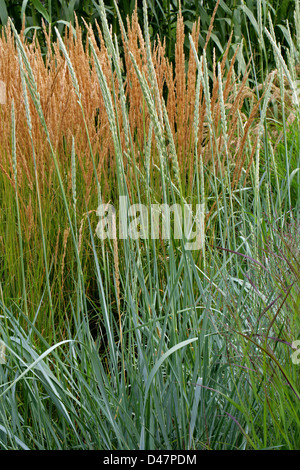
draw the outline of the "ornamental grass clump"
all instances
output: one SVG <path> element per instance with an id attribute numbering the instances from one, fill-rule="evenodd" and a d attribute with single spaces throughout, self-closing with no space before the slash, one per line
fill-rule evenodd
<path id="1" fill-rule="evenodd" d="M 245 163 L 249 164 L 250 155 L 246 145 L 248 135 L 253 140 L 250 131 L 258 110 L 255 95 L 248 86 L 247 74 L 238 85 L 238 92 L 234 93 L 234 82 L 233 71 L 236 53 L 231 62 L 230 69 L 225 66 L 231 43 L 230 38 L 221 63 L 221 73 L 219 77 L 214 63 L 212 82 L 208 84 L 212 92 L 210 107 L 215 139 L 210 142 L 206 106 L 208 96 L 204 96 L 202 83 L 196 96 L 197 63 L 194 54 L 198 47 L 199 23 L 195 23 L 191 37 L 196 50 L 190 49 L 189 57 L 185 57 L 183 45 L 185 39 L 183 20 L 180 13 L 178 19 L 174 68 L 166 57 L 165 47 L 159 40 L 151 46 L 145 40 L 135 12 L 128 22 L 126 38 L 123 33 L 123 57 L 117 57 L 118 50 L 105 26 L 105 41 L 99 26 L 97 36 L 87 24 L 87 33 L 90 39 L 84 48 L 82 38 L 83 32 L 77 23 L 76 36 L 70 28 L 63 41 L 58 38 L 56 42 L 50 43 L 51 31 L 43 30 L 48 49 L 44 57 L 37 41 L 27 44 L 22 32 L 20 40 L 32 72 L 41 106 L 53 148 L 57 154 L 60 167 L 69 175 L 69 182 L 71 186 L 71 168 L 68 156 L 71 152 L 73 136 L 80 170 L 85 182 L 84 195 L 88 201 L 93 183 L 98 178 L 110 197 L 105 170 L 110 167 L 111 176 L 116 175 L 116 156 L 108 117 L 97 73 L 97 64 L 90 58 L 90 46 L 94 51 L 110 91 L 114 94 L 122 151 L 128 177 L 133 173 L 124 152 L 133 144 L 135 153 L 144 143 L 144 132 L 149 133 L 150 115 L 135 67 L 147 77 L 150 70 L 149 83 L 153 87 L 154 99 L 163 132 L 171 131 L 176 153 L 176 164 L 174 158 L 174 150 L 170 150 L 178 180 L 180 172 L 182 182 L 192 181 L 195 167 L 195 135 L 194 122 L 195 112 L 199 114 L 199 124 L 197 132 L 198 156 L 208 168 L 212 163 L 212 153 L 221 152 L 220 163 L 222 167 L 225 153 L 222 143 L 224 128 L 221 124 L 220 101 L 218 97 L 219 79 L 223 81 L 223 96 L 227 125 L 227 147 L 230 157 L 230 164 L 237 168 L 236 174 L 241 177 L 240 170 Z M 34 171 L 32 163 L 30 137 L 26 128 L 23 124 L 24 104 L 17 50 L 10 25 L 2 33 L 0 44 L 0 78 L 6 85 L 7 105 L 1 109 L 1 170 L 11 182 L 12 163 L 10 157 L 10 113 L 12 98 L 15 103 L 16 131 L 18 136 L 17 149 L 17 163 L 20 168 L 19 182 L 25 179 L 32 188 L 34 182 Z M 30 100 L 30 107 L 34 142 L 37 158 L 36 164 L 41 187 L 52 184 L 54 167 L 34 103 Z M 253 103 L 253 113 L 246 117 L 243 109 L 246 100 Z M 166 100 L 165 104 L 169 123 L 164 124 L 162 99 Z M 140 156 L 135 160 L 140 169 L 144 163 Z M 129 130 L 133 139 L 129 145 Z M 94 155 L 95 159 L 87 158 L 87 154 Z M 151 153 L 156 164 L 155 152 Z M 151 145 L 155 145 L 154 134 Z"/>
<path id="2" fill-rule="evenodd" d="M 262 27 L 263 9 L 258 10 L 258 39 L 262 50 L 268 38 L 273 46 L 278 69 L 265 74 L 260 84 L 251 60 L 240 76 L 241 47 L 231 36 L 221 58 L 214 52 L 210 63 L 207 52 L 213 35 L 213 22 L 220 1 L 216 6 L 203 49 L 198 39 L 202 25 L 197 21 L 187 38 L 182 15 L 178 14 L 174 63 L 169 62 L 164 41 L 150 39 L 147 3 L 143 2 L 143 25 L 135 12 L 124 26 L 119 15 L 121 38 L 114 36 L 105 16 L 104 2 L 99 3 L 100 25 L 66 29 L 66 35 L 43 28 L 47 49 L 44 55 L 36 39 L 30 45 L 10 21 L 0 38 L 0 80 L 6 82 L 6 104 L 0 107 L 0 449 L 296 449 L 299 442 L 299 376 L 290 346 L 299 336 L 299 255 L 295 242 L 299 234 L 299 186 L 299 148 L 298 109 L 295 105 L 293 123 L 283 119 L 295 96 L 298 58 L 291 44 L 288 61 L 284 60 L 271 27 L 269 35 Z M 179 233 L 169 212 L 169 231 L 159 226 L 155 237 L 144 236 L 142 210 L 163 205 L 168 208 L 180 207 L 194 226 L 204 228 L 195 250 L 190 248 L 190 230 Z M 119 231 L 120 214 L 129 226 L 136 208 L 135 233 Z M 102 237 L 103 217 L 113 207 L 112 230 Z M 293 239 L 285 233 L 288 226 Z"/>

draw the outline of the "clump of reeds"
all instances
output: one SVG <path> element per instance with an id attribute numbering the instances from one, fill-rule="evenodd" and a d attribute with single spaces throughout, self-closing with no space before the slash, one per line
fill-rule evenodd
<path id="1" fill-rule="evenodd" d="M 230 38 L 224 56 L 209 69 L 205 52 L 214 26 L 211 22 L 204 50 L 198 50 L 199 22 L 191 33 L 189 58 L 184 56 L 184 24 L 179 14 L 174 65 L 167 61 L 163 42 L 150 43 L 146 0 L 144 4 L 144 25 L 140 27 L 136 13 L 126 27 L 121 23 L 122 43 L 112 36 L 105 14 L 104 2 L 100 0 L 101 25 L 96 35 L 87 24 L 87 43 L 83 45 L 82 31 L 77 24 L 75 37 L 71 31 L 51 44 L 49 31 L 44 31 L 49 50 L 44 58 L 35 40 L 30 47 L 12 26 L 0 40 L 0 79 L 7 82 L 7 105 L 0 108 L 1 144 L 0 200 L 0 249 L 0 328 L 0 448 L 81 449 L 238 449 L 295 448 L 299 441 L 299 376 L 287 349 L 299 328 L 299 224 L 291 225 L 295 247 L 281 229 L 292 218 L 290 186 L 299 168 L 299 141 L 296 130 L 290 140 L 282 121 L 287 179 L 279 182 L 273 146 L 268 139 L 269 98 L 276 99 L 276 71 L 266 78 L 263 88 L 249 89 L 248 68 L 243 78 L 236 75 L 237 49 L 229 65 Z M 198 203 L 206 216 L 203 248 L 191 252 L 172 229 L 169 239 L 111 239 L 100 240 L 94 235 L 97 203 L 115 202 L 120 194 L 131 203 Z M 284 73 L 296 99 L 292 77 L 271 33 L 272 44 L 277 55 L 281 105 L 284 110 Z M 298 158 L 296 168 L 289 172 L 294 149 Z M 270 248 L 264 252 L 266 239 L 270 240 Z M 272 224 L 266 224 L 266 213 Z"/>
<path id="2" fill-rule="evenodd" d="M 258 106 L 254 93 L 250 90 L 247 82 L 248 74 L 240 81 L 234 74 L 235 54 L 228 69 L 226 62 L 231 43 L 230 39 L 221 63 L 221 74 L 217 74 L 215 61 L 211 78 L 206 78 L 212 95 L 205 96 L 201 81 L 196 109 L 195 105 L 197 72 L 197 63 L 191 46 L 188 59 L 184 54 L 183 46 L 185 38 L 183 19 L 180 13 L 178 19 L 175 64 L 171 64 L 166 57 L 164 44 L 157 40 L 150 51 L 159 97 L 166 100 L 166 108 L 170 129 L 174 140 L 181 180 L 192 182 L 195 166 L 195 113 L 199 114 L 197 134 L 197 153 L 209 170 L 212 164 L 216 166 L 216 171 L 224 171 L 225 155 L 229 156 L 229 164 L 235 167 L 236 176 L 232 183 L 237 185 L 243 165 L 249 168 L 253 155 L 247 151 L 246 145 L 253 121 L 257 117 Z M 58 156 L 60 165 L 69 174 L 69 186 L 71 186 L 71 169 L 69 163 L 73 136 L 75 143 L 75 151 L 86 185 L 85 196 L 90 194 L 93 178 L 93 163 L 90 157 L 89 140 L 96 163 L 96 171 L 106 191 L 110 192 L 106 177 L 107 169 L 113 179 L 115 172 L 115 153 L 108 119 L 95 65 L 90 56 L 89 43 L 83 44 L 83 32 L 77 23 L 75 36 L 70 28 L 64 39 L 65 46 L 77 78 L 88 134 L 85 130 L 85 123 L 65 57 L 61 52 L 58 41 L 50 43 L 50 32 L 43 28 L 48 50 L 44 57 L 37 41 L 27 45 L 22 31 L 20 37 L 35 78 L 43 112 L 54 149 Z M 15 104 L 17 143 L 17 161 L 20 168 L 20 185 L 24 178 L 31 188 L 34 180 L 31 159 L 31 143 L 23 117 L 25 113 L 16 47 L 11 29 L 7 25 L 0 40 L 0 79 L 7 85 L 7 104 L 1 110 L 0 124 L 1 140 L 1 170 L 11 181 L 12 169 L 10 145 L 10 111 L 12 98 Z M 142 89 L 130 55 L 135 59 L 138 69 L 147 76 L 149 61 L 144 35 L 135 12 L 127 26 L 126 38 L 123 33 L 123 57 L 118 57 L 124 78 L 124 85 L 132 141 L 136 151 L 144 144 L 144 133 L 149 131 L 150 120 L 149 111 L 144 100 Z M 116 72 L 112 72 L 109 53 L 100 28 L 97 35 L 87 26 L 89 36 L 111 92 L 115 89 L 116 107 L 118 114 L 120 137 L 124 153 L 127 145 L 123 119 L 121 98 Z M 37 156 L 37 167 L 42 186 L 51 185 L 53 169 L 48 146 L 33 103 L 30 102 L 34 144 Z M 197 52 L 200 23 L 194 25 L 191 38 Z M 212 119 L 213 140 L 209 138 L 209 126 L 207 116 L 208 105 Z M 252 103 L 249 115 L 245 115 L 244 109 L 245 99 Z M 220 108 L 219 90 L 223 89 L 223 115 Z M 226 152 L 224 145 L 224 125 L 220 124 L 226 118 Z M 143 165 L 143 155 L 136 159 L 136 165 Z M 152 150 L 152 163 L 158 163 Z M 212 154 L 219 154 L 217 161 L 213 161 Z M 132 175 L 130 165 L 128 178 Z M 218 84 L 222 79 L 222 88 Z"/>

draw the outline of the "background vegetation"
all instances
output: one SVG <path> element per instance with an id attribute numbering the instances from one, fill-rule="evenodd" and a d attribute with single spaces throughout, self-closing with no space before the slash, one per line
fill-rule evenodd
<path id="1" fill-rule="evenodd" d="M 262 58 L 266 65 L 271 60 L 270 67 L 274 67 L 269 45 L 259 45 L 260 27 L 259 22 L 264 28 L 268 22 L 268 14 L 270 14 L 275 28 L 277 40 L 284 46 L 288 45 L 286 23 L 294 32 L 294 6 L 295 0 L 264 0 L 260 2 L 252 0 L 234 0 L 226 1 L 220 0 L 214 23 L 214 28 L 208 48 L 207 54 L 211 62 L 214 47 L 218 58 L 224 53 L 229 36 L 233 32 L 233 45 L 244 42 L 244 51 L 243 55 L 246 63 L 252 53 L 258 62 L 263 51 Z M 10 16 L 13 20 L 17 30 L 21 30 L 23 16 L 25 20 L 25 36 L 32 39 L 33 33 L 41 30 L 41 22 L 55 25 L 62 35 L 66 23 L 75 26 L 75 15 L 82 26 L 84 21 L 91 24 L 95 30 L 95 22 L 100 20 L 99 3 L 95 0 L 74 0 L 68 1 L 54 0 L 19 0 L 15 1 L 0 0 L 0 22 L 5 26 Z M 185 51 L 189 49 L 188 33 L 192 32 L 193 25 L 197 19 L 201 17 L 201 29 L 199 37 L 200 48 L 204 47 L 212 15 L 216 5 L 216 1 L 166 0 L 147 0 L 149 32 L 151 38 L 156 39 L 158 34 L 162 42 L 166 41 L 166 56 L 173 61 L 175 57 L 175 50 L 177 17 L 180 7 L 183 18 L 186 32 Z M 126 24 L 126 18 L 131 16 L 136 6 L 139 22 L 143 22 L 143 2 L 131 0 L 127 2 L 119 1 L 118 6 L 122 21 Z M 112 32 L 120 37 L 121 32 L 113 0 L 105 0 L 104 5 L 108 20 L 112 28 Z M 43 35 L 38 35 L 40 42 Z"/>

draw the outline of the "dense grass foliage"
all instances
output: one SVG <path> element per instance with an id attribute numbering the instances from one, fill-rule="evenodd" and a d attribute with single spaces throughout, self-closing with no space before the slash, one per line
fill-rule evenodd
<path id="1" fill-rule="evenodd" d="M 262 80 L 263 72 L 260 68 L 271 70 L 274 66 L 270 44 L 264 41 L 262 30 L 268 23 L 268 17 L 270 13 L 276 32 L 276 37 L 285 48 L 289 44 L 287 22 L 294 33 L 294 10 L 295 0 L 229 0 L 224 1 L 206 0 L 147 0 L 149 32 L 151 39 L 156 40 L 158 35 L 161 41 L 165 43 L 166 55 L 173 63 L 175 55 L 177 15 L 181 11 L 184 21 L 186 37 L 184 46 L 186 53 L 189 49 L 189 43 L 188 36 L 192 31 L 193 24 L 201 17 L 201 28 L 199 36 L 199 47 L 201 51 L 204 47 L 212 17 L 215 17 L 213 34 L 207 48 L 207 55 L 208 63 L 212 65 L 214 47 L 218 60 L 224 53 L 229 37 L 232 32 L 234 39 L 230 58 L 234 53 L 235 48 L 238 43 L 243 43 L 243 51 L 239 58 L 241 66 L 245 68 L 251 56 L 257 66 L 257 72 Z M 77 19 L 82 27 L 86 21 L 96 30 L 96 22 L 100 20 L 100 9 L 98 0 L 72 0 L 67 2 L 60 0 L 19 0 L 15 1 L 5 0 L 0 0 L 0 25 L 6 25 L 9 17 L 13 19 L 16 29 L 20 32 L 22 25 L 22 19 L 25 18 L 25 35 L 31 41 L 35 33 L 44 52 L 47 45 L 44 40 L 41 23 L 51 24 L 53 29 L 55 25 L 62 36 L 66 24 L 75 27 Z M 122 21 L 126 24 L 127 18 L 131 17 L 136 7 L 138 19 L 142 24 L 143 18 L 143 1 L 118 1 L 118 8 Z M 113 34 L 117 34 L 120 40 L 121 32 L 114 0 L 105 0 L 104 5 L 108 20 L 112 28 Z"/>
<path id="2" fill-rule="evenodd" d="M 299 99 L 300 10 L 298 1 L 291 13 L 296 31 L 286 25 L 284 54 L 272 20 L 279 8 L 269 9 L 266 2 L 256 2 L 262 10 L 241 9 L 258 27 L 255 38 L 268 62 L 249 61 L 236 30 L 222 42 L 223 53 L 220 58 L 212 52 L 225 14 L 229 24 L 233 20 L 226 8 L 236 11 L 239 2 L 221 3 L 207 26 L 207 36 L 197 22 L 185 26 L 184 11 L 189 2 L 182 2 L 182 14 L 177 15 L 171 46 L 153 38 L 153 11 L 144 0 L 142 13 L 137 9 L 126 24 L 121 10 L 117 16 L 119 36 L 113 36 L 105 2 L 99 1 L 100 27 L 75 25 L 64 34 L 57 28 L 51 32 L 45 25 L 41 32 L 41 43 L 28 41 L 9 21 L 0 38 L 0 80 L 6 83 L 6 102 L 0 109 L 0 449 L 298 449 L 300 440 L 299 404 L 300 396 L 299 366 L 294 342 L 299 339 L 300 265 L 300 180 Z M 96 236 L 99 203 L 115 205 L 119 219 L 119 195 L 130 204 L 198 205 L 204 209 L 205 240 L 202 248 L 192 251 L 186 248 L 187 235 L 179 240 L 171 224 L 171 238 L 117 238 L 101 240 Z M 171 12 L 174 2 L 164 2 Z"/>

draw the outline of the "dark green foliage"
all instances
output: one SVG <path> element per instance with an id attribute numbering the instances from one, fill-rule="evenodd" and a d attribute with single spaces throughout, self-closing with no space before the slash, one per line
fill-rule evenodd
<path id="1" fill-rule="evenodd" d="M 240 65 L 243 72 L 245 65 L 250 58 L 252 52 L 256 65 L 259 64 L 261 73 L 266 69 L 270 70 L 274 65 L 267 62 L 270 55 L 270 47 L 268 43 L 263 51 L 259 45 L 258 31 L 259 27 L 258 10 L 258 2 L 253 0 L 232 0 L 228 1 L 220 0 L 214 23 L 213 31 L 207 53 L 208 61 L 212 62 L 213 47 L 215 48 L 217 60 L 221 57 L 227 44 L 230 35 L 233 30 L 235 44 L 244 42 L 244 65 Z M 22 28 L 22 16 L 25 14 L 26 36 L 31 39 L 34 31 L 39 31 L 41 27 L 41 20 L 56 25 L 61 34 L 66 24 L 75 24 L 75 14 L 81 25 L 83 19 L 87 22 L 95 25 L 95 20 L 99 21 L 98 1 L 94 0 L 72 0 L 67 2 L 60 0 L 19 0 L 15 1 L 7 0 L 0 0 L 0 24 L 6 24 L 8 17 L 12 18 L 18 31 Z M 200 16 L 201 20 L 200 41 L 200 49 L 204 46 L 207 33 L 216 4 L 215 0 L 204 1 L 200 0 L 162 0 L 148 0 L 148 9 L 150 33 L 153 40 L 158 34 L 161 39 L 166 41 L 167 56 L 174 60 L 174 54 L 176 38 L 176 24 L 180 3 L 186 29 L 186 33 L 190 33 L 194 23 Z M 284 25 L 287 19 L 292 27 L 295 0 L 262 0 L 262 26 L 267 25 L 267 17 L 269 11 L 274 25 Z M 114 4 L 114 0 L 105 0 L 106 13 L 115 33 L 119 35 L 120 31 Z M 136 2 L 134 0 L 117 2 L 123 21 L 134 12 Z M 277 38 L 283 45 L 285 41 L 284 33 L 280 27 L 276 27 Z M 142 2 L 137 2 L 139 19 L 142 25 Z M 187 34 L 186 39 L 186 52 L 189 47 Z M 39 41 L 43 37 L 38 33 Z"/>

